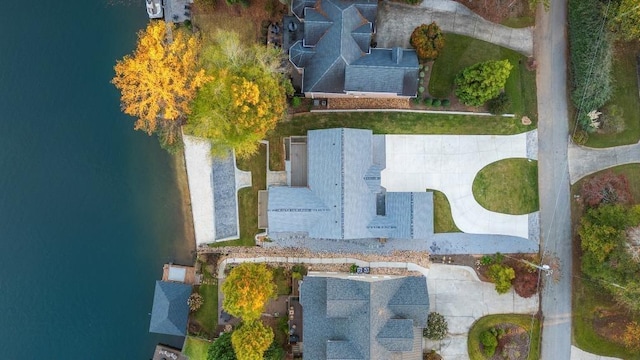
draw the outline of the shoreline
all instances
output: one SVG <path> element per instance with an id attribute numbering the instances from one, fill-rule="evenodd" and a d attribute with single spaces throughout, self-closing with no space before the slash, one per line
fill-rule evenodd
<path id="1" fill-rule="evenodd" d="M 174 172 L 176 182 L 180 196 L 181 209 L 183 228 L 183 241 L 182 245 L 187 249 L 192 256 L 192 262 L 195 262 L 196 256 L 196 247 L 195 234 L 191 204 L 191 200 L 185 161 L 184 155 L 184 149 L 178 153 L 172 156 Z M 186 265 L 194 265 L 192 264 L 183 264 Z"/>

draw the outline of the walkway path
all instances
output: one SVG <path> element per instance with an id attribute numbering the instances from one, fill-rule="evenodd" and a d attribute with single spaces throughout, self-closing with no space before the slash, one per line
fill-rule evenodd
<path id="1" fill-rule="evenodd" d="M 597 148 L 591 148 L 579 146 L 574 144 L 570 144 L 568 153 L 569 161 L 569 169 L 571 184 L 575 184 L 577 181 L 586 176 L 605 169 L 620 165 L 632 163 L 640 163 L 640 143 L 601 149 Z"/>
<path id="2" fill-rule="evenodd" d="M 492 163 L 507 158 L 526 158 L 537 159 L 537 139 L 535 130 L 525 133 L 507 136 L 487 135 L 385 135 L 386 159 L 386 167 L 381 174 L 381 184 L 388 192 L 420 192 L 430 189 L 438 190 L 444 193 L 449 201 L 454 222 L 462 232 L 472 234 L 494 234 L 515 236 L 529 239 L 529 215 L 512 215 L 499 213 L 487 210 L 478 203 L 473 195 L 472 186 L 477 173 L 483 168 Z"/>
<path id="3" fill-rule="evenodd" d="M 516 29 L 493 23 L 486 20 L 474 13 L 463 5 L 451 0 L 425 0 L 418 6 L 412 6 L 399 3 L 386 1 L 378 9 L 376 39 L 379 48 L 403 47 L 409 48 L 409 41 L 411 33 L 417 26 L 435 21 L 444 32 L 464 35 L 489 42 L 507 48 L 514 50 L 528 56 L 533 54 L 533 31 L 532 27 Z"/>

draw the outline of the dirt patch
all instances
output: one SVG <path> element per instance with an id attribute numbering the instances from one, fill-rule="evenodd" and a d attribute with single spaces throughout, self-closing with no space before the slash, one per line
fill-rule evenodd
<path id="1" fill-rule="evenodd" d="M 508 18 L 515 17 L 519 17 L 531 15 L 531 11 L 527 0 L 454 0 L 457 2 L 464 5 L 477 14 L 487 20 L 497 23 L 501 23 Z"/>
<path id="2" fill-rule="evenodd" d="M 272 22 L 281 22 L 283 15 L 287 13 L 287 6 L 276 0 L 249 0 L 249 6 L 244 6 L 239 4 L 233 5 L 228 5 L 225 0 L 202 0 L 195 2 L 193 9 L 193 21 L 196 26 L 205 33 L 211 33 L 218 29 L 236 31 L 246 40 L 253 41 L 259 41 L 264 37 L 266 42 L 267 26 Z"/>

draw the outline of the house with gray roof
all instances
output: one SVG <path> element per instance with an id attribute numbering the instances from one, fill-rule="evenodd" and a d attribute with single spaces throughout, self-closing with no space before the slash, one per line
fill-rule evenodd
<path id="1" fill-rule="evenodd" d="M 306 137 L 293 137 L 287 140 L 287 158 L 288 186 L 269 186 L 266 204 L 266 219 L 260 219 L 266 224 L 269 237 L 275 240 L 298 234 L 311 238 L 340 240 L 359 239 L 404 239 L 408 240 L 428 238 L 433 232 L 432 194 L 427 192 L 387 192 L 381 185 L 381 173 L 385 166 L 385 138 L 381 135 L 374 136 L 371 130 L 338 128 L 309 131 Z"/>
<path id="2" fill-rule="evenodd" d="M 317 360 L 322 359 L 422 360 L 422 329 L 426 326 L 429 312 L 429 301 L 425 277 L 408 277 L 387 279 L 380 277 L 354 277 L 344 278 L 307 276 L 303 279 L 300 290 L 300 301 L 303 311 L 303 359 Z"/>
<path id="3" fill-rule="evenodd" d="M 285 39 L 285 44 L 288 48 L 290 62 L 302 76 L 302 92 L 308 97 L 348 97 L 355 96 L 378 97 L 416 97 L 418 86 L 419 63 L 415 50 L 402 48 L 384 49 L 372 47 L 372 36 L 375 32 L 375 21 L 377 13 L 377 0 L 292 0 L 291 11 L 295 16 L 285 19 Z"/>
<path id="4" fill-rule="evenodd" d="M 156 281 L 149 331 L 155 333 L 180 336 L 186 336 L 188 318 L 189 310 L 187 301 L 192 291 L 192 287 L 186 284 L 177 282 Z"/>

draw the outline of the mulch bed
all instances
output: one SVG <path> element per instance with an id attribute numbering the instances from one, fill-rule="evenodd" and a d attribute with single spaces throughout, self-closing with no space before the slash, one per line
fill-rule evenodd
<path id="1" fill-rule="evenodd" d="M 527 359 L 529 351 L 529 333 L 523 328 L 514 324 L 508 323 L 497 325 L 497 328 L 503 329 L 505 333 L 498 341 L 498 346 L 494 355 L 490 360 L 523 360 Z"/>
<path id="2" fill-rule="evenodd" d="M 485 19 L 496 23 L 500 23 L 510 17 L 517 17 L 524 16 L 528 11 L 528 0 L 455 0 L 455 1 L 464 5 L 477 14 Z"/>

